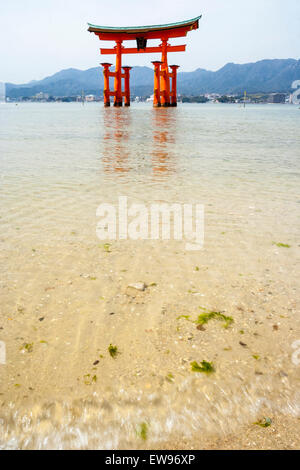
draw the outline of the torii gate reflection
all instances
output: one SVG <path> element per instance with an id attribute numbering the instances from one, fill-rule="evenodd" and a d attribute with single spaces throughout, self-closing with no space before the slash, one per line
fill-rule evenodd
<path id="1" fill-rule="evenodd" d="M 129 112 L 124 113 L 114 112 L 109 114 L 104 113 L 103 118 L 104 125 L 103 146 L 103 153 L 102 160 L 104 167 L 104 171 L 107 173 L 115 173 L 122 177 L 122 174 L 130 171 L 129 158 L 130 153 L 128 144 L 130 132 L 130 125 L 131 117 Z"/>
<path id="2" fill-rule="evenodd" d="M 160 177 L 162 178 L 165 174 L 167 175 L 175 171 L 175 157 L 174 151 L 176 139 L 176 117 L 173 113 L 165 112 L 165 110 L 161 110 L 161 111 L 153 113 L 153 141 L 154 141 L 152 157 L 152 166 L 153 174 L 156 178 Z"/>
<path id="3" fill-rule="evenodd" d="M 134 137 L 136 136 L 136 129 L 132 122 L 131 112 L 129 110 L 125 113 L 114 112 L 110 113 L 103 112 L 103 130 L 104 128 L 102 151 L 102 161 L 104 173 L 123 178 L 132 178 L 127 174 L 136 172 L 141 163 L 141 151 L 136 151 L 139 147 Z M 150 143 L 145 148 L 145 155 L 142 156 L 147 160 L 145 166 L 150 168 L 154 179 L 165 179 L 176 171 L 176 132 L 177 112 L 170 113 L 163 109 L 158 112 L 153 112 L 150 117 L 150 123 L 149 130 L 150 134 L 146 140 Z"/>
<path id="4" fill-rule="evenodd" d="M 161 61 L 153 61 L 154 69 L 154 94 L 153 107 L 160 107 L 177 106 L 177 73 L 178 65 L 170 65 L 171 71 L 169 71 L 168 60 L 167 56 L 168 52 L 184 52 L 187 45 L 178 45 L 172 46 L 168 43 L 169 39 L 182 37 L 186 36 L 188 32 L 199 28 L 199 21 L 202 15 L 190 20 L 174 23 L 161 25 L 130 27 L 111 27 L 99 26 L 88 24 L 88 31 L 97 35 L 100 40 L 115 41 L 115 47 L 108 49 L 101 48 L 100 53 L 106 55 L 116 55 L 116 63 L 114 72 L 110 72 L 111 63 L 105 62 L 102 63 L 104 76 L 104 106 L 110 106 L 110 96 L 114 96 L 114 106 L 119 107 L 123 105 L 123 96 L 125 106 L 130 106 L 130 73 L 131 67 L 127 67 L 122 66 L 122 54 L 129 54 L 156 53 L 161 53 Z M 137 44 L 137 48 L 126 48 L 121 44 L 127 40 L 135 40 Z M 162 43 L 157 47 L 147 47 L 147 40 L 160 39 Z M 110 90 L 109 78 L 114 76 L 114 91 Z M 123 92 L 122 90 L 122 79 L 124 79 L 125 84 Z"/>

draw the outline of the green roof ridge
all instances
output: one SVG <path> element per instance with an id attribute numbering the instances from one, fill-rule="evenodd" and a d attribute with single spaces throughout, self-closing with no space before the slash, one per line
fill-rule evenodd
<path id="1" fill-rule="evenodd" d="M 87 23 L 89 27 L 96 28 L 94 29 L 98 29 L 113 30 L 111 31 L 118 30 L 130 30 L 147 29 L 151 29 L 167 27 L 171 27 L 182 26 L 196 21 L 202 18 L 202 15 L 199 16 L 189 20 L 178 22 L 166 24 L 158 25 L 136 26 L 126 27 L 114 27 L 106 26 L 94 25 L 90 23 Z"/>

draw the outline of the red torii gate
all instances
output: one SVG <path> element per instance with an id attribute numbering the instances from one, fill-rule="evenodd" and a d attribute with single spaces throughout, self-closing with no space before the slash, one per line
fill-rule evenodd
<path id="1" fill-rule="evenodd" d="M 88 31 L 92 32 L 98 36 L 100 40 L 115 41 L 116 47 L 108 49 L 101 48 L 100 52 L 104 55 L 116 54 L 116 61 L 115 72 L 110 72 L 111 63 L 102 63 L 104 76 L 104 106 L 110 106 L 110 96 L 114 96 L 114 106 L 122 106 L 123 102 L 123 95 L 125 106 L 130 106 L 130 73 L 131 67 L 125 66 L 122 67 L 122 54 L 162 53 L 161 61 L 153 61 L 154 69 L 154 95 L 153 106 L 158 107 L 177 106 L 177 73 L 178 65 L 170 65 L 171 73 L 169 70 L 167 55 L 168 52 L 184 52 L 186 49 L 186 45 L 180 45 L 172 46 L 167 42 L 171 38 L 176 38 L 186 36 L 189 31 L 197 29 L 202 15 L 193 19 L 182 22 L 162 25 L 150 26 L 128 27 L 111 27 L 99 26 L 88 24 Z M 157 47 L 147 47 L 147 39 L 161 39 L 161 44 Z M 121 44 L 127 40 L 136 40 L 137 44 L 137 48 L 126 48 Z M 109 77 L 114 77 L 114 91 L 111 91 L 109 85 Z M 124 93 L 122 90 L 122 77 L 124 80 Z M 170 78 L 173 84 L 170 87 Z"/>

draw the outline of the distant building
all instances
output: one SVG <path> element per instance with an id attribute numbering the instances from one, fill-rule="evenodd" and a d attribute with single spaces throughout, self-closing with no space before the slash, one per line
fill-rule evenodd
<path id="1" fill-rule="evenodd" d="M 269 95 L 268 99 L 268 103 L 275 103 L 279 104 L 281 103 L 285 103 L 286 99 L 286 94 L 282 93 L 273 93 Z"/>
<path id="2" fill-rule="evenodd" d="M 40 92 L 33 96 L 35 97 L 32 97 L 36 100 L 41 101 L 48 100 L 49 96 L 50 95 L 42 92 Z"/>
<path id="3" fill-rule="evenodd" d="M 85 101 L 90 102 L 96 101 L 95 100 L 95 95 L 91 94 L 85 96 Z"/>
<path id="4" fill-rule="evenodd" d="M 204 95 L 206 99 L 207 98 L 210 101 L 216 101 L 219 97 L 220 99 L 221 95 L 216 93 L 208 93 Z"/>

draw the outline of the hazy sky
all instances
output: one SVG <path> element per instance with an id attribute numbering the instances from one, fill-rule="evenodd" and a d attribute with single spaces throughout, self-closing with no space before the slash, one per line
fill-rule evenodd
<path id="1" fill-rule="evenodd" d="M 100 57 L 99 49 L 101 45 L 110 46 L 110 42 L 100 42 L 95 35 L 87 32 L 87 22 L 100 25 L 119 26 L 158 24 L 184 20 L 203 14 L 199 30 L 189 33 L 188 37 L 175 40 L 174 44 L 187 44 L 187 52 L 170 54 L 170 62 L 180 64 L 183 71 L 190 71 L 200 67 L 215 70 L 221 67 L 228 62 L 245 63 L 267 58 L 300 58 L 300 0 L 132 0 L 0 0 L 0 81 L 20 83 L 43 78 L 65 68 L 73 67 L 83 69 L 96 66 L 104 59 Z M 124 58 L 127 65 L 150 65 L 156 56 L 148 53 L 140 56 L 129 55 Z M 112 56 L 104 56 L 105 61 L 111 60 Z"/>

